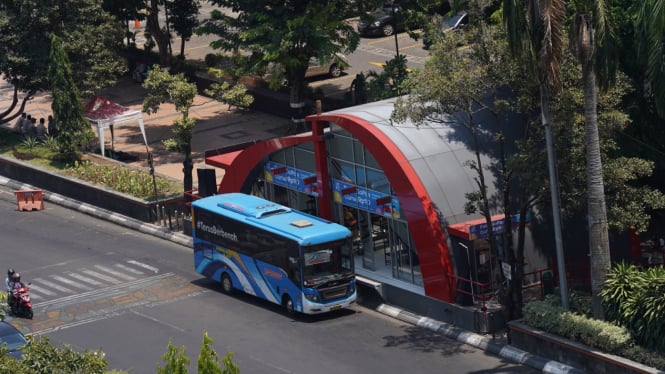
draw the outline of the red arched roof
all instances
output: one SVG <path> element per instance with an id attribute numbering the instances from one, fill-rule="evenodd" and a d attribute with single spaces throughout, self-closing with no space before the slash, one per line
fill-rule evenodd
<path id="1" fill-rule="evenodd" d="M 425 187 L 408 160 L 390 138 L 368 121 L 349 114 L 333 113 L 307 117 L 308 121 L 325 121 L 334 123 L 356 137 L 375 158 L 384 172 L 399 201 L 402 212 L 406 220 L 417 251 L 426 295 L 449 302 L 454 302 L 455 292 L 454 278 L 448 275 L 454 274 L 452 258 L 446 243 L 446 237 L 437 213 Z M 252 170 L 263 160 L 276 151 L 314 140 L 313 136 L 291 136 L 266 141 L 254 144 L 234 155 L 232 159 L 227 158 L 222 161 L 223 155 L 206 158 L 206 164 L 223 167 L 227 170 L 219 188 L 220 193 L 239 191 Z"/>

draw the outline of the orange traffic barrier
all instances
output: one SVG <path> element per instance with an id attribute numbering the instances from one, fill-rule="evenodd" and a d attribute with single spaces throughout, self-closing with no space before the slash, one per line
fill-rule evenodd
<path id="1" fill-rule="evenodd" d="M 20 190 L 14 192 L 17 198 L 18 210 L 21 211 L 43 210 L 44 208 L 43 200 L 44 196 L 44 192 L 41 190 Z"/>

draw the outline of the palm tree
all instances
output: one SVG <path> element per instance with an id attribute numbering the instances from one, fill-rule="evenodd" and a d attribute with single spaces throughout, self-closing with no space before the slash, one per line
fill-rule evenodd
<path id="1" fill-rule="evenodd" d="M 661 118 L 665 118 L 665 0 L 642 0 L 637 8 L 636 21 L 636 27 L 637 43 L 644 60 L 646 68 L 646 78 L 653 96 L 656 109 Z"/>
<path id="2" fill-rule="evenodd" d="M 551 96 L 561 89 L 560 67 L 564 46 L 564 39 L 563 22 L 565 15 L 565 2 L 561 0 L 540 1 L 536 0 L 503 0 L 503 15 L 511 50 L 516 54 L 525 54 L 531 58 L 540 82 L 541 122 L 545 129 L 547 147 L 555 240 L 562 304 L 563 309 L 568 309 L 567 285 L 564 265 L 558 197 L 558 184 L 556 180 L 556 175 L 551 126 L 550 105 Z"/>
<path id="3" fill-rule="evenodd" d="M 603 307 L 599 294 L 606 280 L 611 264 L 607 214 L 598 131 L 596 77 L 594 65 L 598 63 L 600 79 L 605 87 L 614 75 L 614 68 L 616 59 L 612 57 L 613 34 L 609 27 L 609 14 L 605 0 L 583 0 L 578 2 L 569 33 L 569 46 L 571 51 L 581 65 L 584 90 L 585 141 L 587 174 L 587 196 L 592 302 L 593 318 L 604 319 Z"/>

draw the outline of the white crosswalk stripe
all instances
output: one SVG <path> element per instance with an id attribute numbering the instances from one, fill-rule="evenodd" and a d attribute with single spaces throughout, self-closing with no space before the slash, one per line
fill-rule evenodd
<path id="1" fill-rule="evenodd" d="M 56 275 L 52 275 L 49 277 L 57 281 L 61 282 L 78 289 L 84 290 L 88 291 L 93 289 L 79 282 L 76 282 L 67 278 L 60 276 Z"/>
<path id="2" fill-rule="evenodd" d="M 141 281 L 150 277 L 150 273 L 159 274 L 158 268 L 133 260 L 128 260 L 123 263 L 96 264 L 73 271 L 67 271 L 57 274 L 50 274 L 32 279 L 29 293 L 35 301 L 44 302 L 60 297 L 66 294 L 70 297 L 91 292 L 111 286 L 116 287 Z"/>
<path id="3" fill-rule="evenodd" d="M 46 286 L 47 288 L 54 289 L 60 292 L 71 293 L 75 292 L 70 289 L 62 286 L 49 280 L 48 280 L 41 278 L 35 278 L 32 282 L 33 284 L 29 287 L 34 288 L 36 288 L 35 287 L 34 283 L 38 283 L 41 287 L 37 287 L 38 291 L 40 288 L 42 293 L 45 291 L 41 286 Z"/>
<path id="4" fill-rule="evenodd" d="M 82 275 L 77 273 L 68 273 L 68 277 L 69 276 L 83 282 L 96 286 L 102 286 L 105 284 L 96 280 Z"/>
<path id="5" fill-rule="evenodd" d="M 121 281 L 112 277 L 100 273 L 92 270 L 86 270 L 88 269 L 81 271 L 85 274 L 91 276 L 95 278 L 101 279 L 107 282 L 114 283 L 112 284 L 117 284 L 121 283 Z"/>
<path id="6" fill-rule="evenodd" d="M 95 265 L 94 267 L 99 270 L 110 274 L 118 278 L 125 279 L 123 280 L 130 281 L 135 280 L 136 278 L 132 276 L 119 272 L 104 266 L 100 265 Z"/>
<path id="7" fill-rule="evenodd" d="M 128 260 L 127 263 L 135 265 L 151 271 L 155 273 L 158 273 L 159 271 L 160 270 L 154 267 L 134 260 Z"/>
<path id="8" fill-rule="evenodd" d="M 144 275 L 144 272 L 140 271 L 130 267 L 123 264 L 118 263 L 113 265 L 116 267 L 122 269 L 122 270 L 133 274 L 140 275 Z"/>

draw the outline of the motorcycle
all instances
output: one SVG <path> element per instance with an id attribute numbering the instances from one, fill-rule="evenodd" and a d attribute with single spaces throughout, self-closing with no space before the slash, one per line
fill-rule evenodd
<path id="1" fill-rule="evenodd" d="M 27 285 L 19 288 L 15 290 L 14 295 L 14 302 L 11 307 L 11 311 L 15 316 L 24 317 L 29 319 L 33 319 L 33 312 L 32 307 L 31 296 L 28 294 L 29 288 Z"/>

